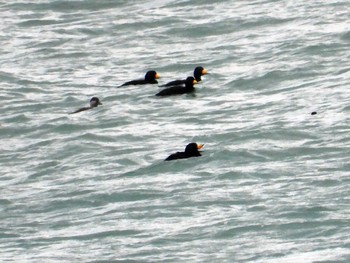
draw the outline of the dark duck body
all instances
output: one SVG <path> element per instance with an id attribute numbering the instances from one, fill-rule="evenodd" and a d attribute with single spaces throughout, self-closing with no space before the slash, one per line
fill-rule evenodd
<path id="1" fill-rule="evenodd" d="M 197 82 L 193 77 L 188 77 L 185 82 L 185 86 L 181 85 L 173 86 L 160 91 L 160 92 L 155 95 L 158 96 L 164 96 L 179 95 L 187 93 L 191 93 L 195 91 L 194 84 L 198 83 Z"/>
<path id="2" fill-rule="evenodd" d="M 98 105 L 102 105 L 102 104 L 99 99 L 100 98 L 94 97 L 92 97 L 90 101 L 90 107 L 84 107 L 77 110 L 69 114 L 74 114 L 79 112 L 91 109 L 98 106 Z"/>
<path id="3" fill-rule="evenodd" d="M 144 79 L 140 79 L 129 81 L 125 83 L 118 87 L 120 87 L 132 85 L 137 85 L 152 84 L 156 84 L 159 82 L 155 79 L 158 79 L 159 77 L 158 73 L 156 71 L 152 70 L 146 73 Z"/>
<path id="4" fill-rule="evenodd" d="M 200 66 L 194 69 L 194 78 L 195 78 L 197 82 L 201 81 L 201 76 L 207 74 L 207 70 Z M 186 80 L 187 79 L 182 79 L 184 80 L 176 80 L 172 81 L 160 86 L 161 87 L 168 87 L 172 86 L 181 85 L 185 84 Z"/>
<path id="5" fill-rule="evenodd" d="M 167 161 L 180 159 L 184 159 L 193 157 L 197 157 L 201 156 L 201 153 L 199 151 L 203 146 L 203 144 L 191 143 L 187 145 L 184 152 L 177 152 L 171 155 L 164 160 Z"/>

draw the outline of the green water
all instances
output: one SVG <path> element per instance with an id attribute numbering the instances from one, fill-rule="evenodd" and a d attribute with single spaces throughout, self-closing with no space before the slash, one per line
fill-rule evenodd
<path id="1" fill-rule="evenodd" d="M 349 45 L 350 39 L 348 1 L 207 1 L 65 1 L 12 1 L 0 4 L 1 21 L 0 28 L 0 97 L 3 103 L 0 109 L 0 162 L 2 173 L 0 180 L 0 262 L 280 262 L 348 262 L 350 258 L 349 217 L 350 213 L 349 190 L 349 104 L 350 68 Z M 147 70 L 154 69 L 160 74 L 159 84 L 189 76 L 199 64 L 209 71 L 196 86 L 195 94 L 161 98 L 154 96 L 160 89 L 157 85 L 134 86 L 118 88 L 124 82 L 143 77 Z M 162 161 L 172 153 L 183 150 L 189 142 L 205 143 L 201 157 L 169 162 Z M 73 115 L 67 114 L 87 105 L 92 96 L 98 96 L 104 105 Z"/>

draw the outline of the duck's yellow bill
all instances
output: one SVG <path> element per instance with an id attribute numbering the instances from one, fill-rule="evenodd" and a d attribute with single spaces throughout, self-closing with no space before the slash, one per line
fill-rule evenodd
<path id="1" fill-rule="evenodd" d="M 205 144 L 197 144 L 197 149 L 201 149 L 204 145 Z"/>

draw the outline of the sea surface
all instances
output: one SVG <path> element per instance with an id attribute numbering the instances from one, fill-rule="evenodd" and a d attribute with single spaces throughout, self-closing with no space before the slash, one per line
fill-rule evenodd
<path id="1" fill-rule="evenodd" d="M 0 139 L 0 262 L 214 262 L 311 263 L 350 262 L 350 2 L 346 0 L 283 1 L 279 0 L 142 0 L 11 0 L 0 2 Z M 208 72 L 196 86 L 195 94 L 167 97 L 154 96 L 161 88 L 156 85 L 117 87 L 127 81 L 142 78 L 149 69 L 156 70 L 160 76 L 159 85 L 175 79 L 190 77 L 196 66 L 203 66 Z M 204 144 L 201 157 L 164 162 L 167 156 L 183 149 L 190 141 Z M 98 96 L 104 105 L 76 114 L 68 114 L 82 107 L 87 107 L 92 96 Z"/>

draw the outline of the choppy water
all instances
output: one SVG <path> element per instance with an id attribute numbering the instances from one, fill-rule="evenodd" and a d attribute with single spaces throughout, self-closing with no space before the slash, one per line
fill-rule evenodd
<path id="1" fill-rule="evenodd" d="M 72 1 L 48 0 L 29 1 L 6 1 L 0 5 L 1 22 L 0 27 L 0 99 L 1 170 L 0 183 L 0 262 L 314 262 L 350 262 L 350 190 L 349 186 L 350 154 L 349 131 L 350 46 L 349 0 L 313 1 L 244 1 L 158 0 L 132 1 L 92 0 Z M 209 72 L 197 86 L 197 94 L 165 98 L 154 97 L 160 88 L 152 85 L 116 89 L 123 82 L 143 76 L 148 69 L 155 69 L 161 76 L 160 83 L 190 75 L 196 65 L 203 65 Z M 170 162 L 162 162 L 171 153 L 182 150 L 191 141 L 205 144 L 202 157 Z M 92 96 L 98 96 L 104 104 L 100 107 L 73 115 L 66 114 L 86 105 Z"/>

